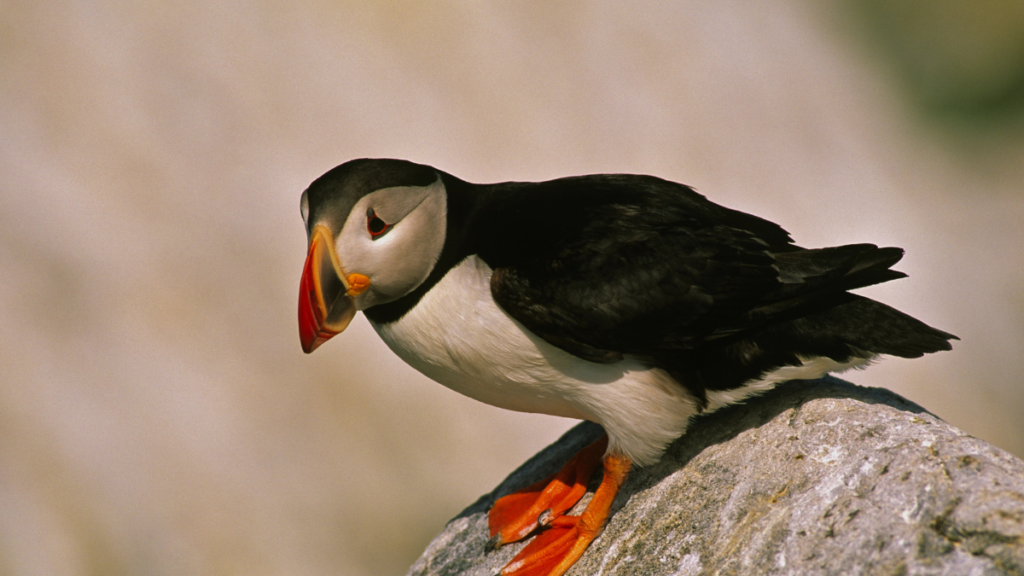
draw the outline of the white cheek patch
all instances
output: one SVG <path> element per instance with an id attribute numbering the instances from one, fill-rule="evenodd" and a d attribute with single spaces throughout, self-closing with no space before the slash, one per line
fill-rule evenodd
<path id="1" fill-rule="evenodd" d="M 440 179 L 427 187 L 395 187 L 376 191 L 362 198 L 354 207 L 336 241 L 336 250 L 346 274 L 357 273 L 370 277 L 370 289 L 356 299 L 357 307 L 361 309 L 394 300 L 412 291 L 427 278 L 437 261 L 443 248 L 446 234 L 446 196 L 444 184 Z M 373 238 L 367 228 L 367 215 L 369 209 L 391 227 L 386 233 Z"/>

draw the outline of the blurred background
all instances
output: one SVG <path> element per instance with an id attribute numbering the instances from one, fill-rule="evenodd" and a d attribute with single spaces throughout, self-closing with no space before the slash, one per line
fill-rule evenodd
<path id="1" fill-rule="evenodd" d="M 336 164 L 357 157 L 397 157 L 430 164 L 471 181 L 536 180 L 598 172 L 647 173 L 690 184 L 715 201 L 778 221 L 805 247 L 865 242 L 905 247 L 910 278 L 862 291 L 962 338 L 953 351 L 917 360 L 888 359 L 848 380 L 893 389 L 974 435 L 1024 456 L 1024 47 L 1024 4 L 1016 0 L 781 0 L 773 3 L 676 1 L 627 2 L 361 2 L 302 0 L 289 2 L 73 0 L 6 0 L 0 18 L 0 575 L 401 574 L 445 522 L 575 422 L 502 411 L 467 400 L 418 375 L 391 354 L 362 319 L 310 357 L 300 352 L 295 309 L 306 240 L 299 215 L 299 195 L 309 182 Z"/>

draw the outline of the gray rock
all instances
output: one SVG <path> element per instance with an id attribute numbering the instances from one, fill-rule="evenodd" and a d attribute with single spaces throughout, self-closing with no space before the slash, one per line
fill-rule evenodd
<path id="1" fill-rule="evenodd" d="M 659 465 L 634 470 L 619 494 L 606 529 L 570 571 L 569 575 L 827 574 L 958 575 L 1024 574 L 1024 461 L 948 425 L 920 407 L 888 391 L 860 387 L 832 378 L 786 384 L 768 394 L 696 419 L 687 434 L 672 445 Z M 449 522 L 410 570 L 409 575 L 494 575 L 524 544 L 510 545 L 492 553 L 484 552 L 487 535 L 486 513 L 495 499 L 556 471 L 573 453 L 601 435 L 600 427 L 584 422 L 520 467 L 501 484 Z"/>

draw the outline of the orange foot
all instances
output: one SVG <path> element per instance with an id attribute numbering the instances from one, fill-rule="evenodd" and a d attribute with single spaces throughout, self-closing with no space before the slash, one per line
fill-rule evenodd
<path id="1" fill-rule="evenodd" d="M 589 545 L 602 531 L 615 496 L 628 474 L 632 462 L 627 457 L 610 455 L 603 459 L 603 478 L 591 501 L 580 516 L 563 516 L 585 493 L 587 483 L 607 447 L 607 436 L 578 452 L 557 474 L 498 500 L 488 516 L 492 537 L 490 545 L 495 547 L 520 540 L 539 528 L 547 528 L 514 557 L 501 573 L 506 576 L 561 576 L 577 561 Z"/>

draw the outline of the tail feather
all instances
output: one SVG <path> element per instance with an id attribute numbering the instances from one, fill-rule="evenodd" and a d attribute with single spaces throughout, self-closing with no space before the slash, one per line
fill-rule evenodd
<path id="1" fill-rule="evenodd" d="M 846 364 L 861 359 L 867 360 L 882 354 L 908 358 L 916 358 L 928 353 L 951 349 L 950 340 L 957 340 L 956 336 L 929 326 L 884 304 L 857 295 L 843 293 L 842 302 L 830 308 L 770 325 L 737 339 L 724 340 L 719 345 L 705 348 L 696 353 L 666 362 L 681 381 L 697 382 L 700 390 L 728 390 L 737 388 L 763 377 L 774 370 L 787 366 L 802 366 L 805 361 L 816 358 L 829 358 L 837 364 Z"/>
<path id="2" fill-rule="evenodd" d="M 903 258 L 903 249 L 892 247 L 879 248 L 872 244 L 855 244 L 837 247 L 804 250 L 777 254 L 775 256 L 783 288 L 779 296 L 795 295 L 822 288 L 833 290 L 850 290 L 904 277 L 904 273 L 889 269 Z"/>
<path id="3" fill-rule="evenodd" d="M 816 303 L 818 312 L 803 315 L 796 322 L 803 324 L 801 328 L 824 338 L 840 338 L 850 345 L 871 353 L 913 358 L 932 352 L 952 349 L 948 341 L 957 337 L 933 328 L 893 308 L 870 299 L 850 294 L 845 291 L 906 277 L 904 273 L 890 269 L 904 256 L 904 250 L 894 247 L 879 248 L 872 244 L 855 244 L 844 246 L 779 254 L 777 258 L 784 287 L 781 292 L 785 294 L 774 306 L 801 308 L 801 312 L 813 312 Z"/>
<path id="4" fill-rule="evenodd" d="M 832 308 L 845 301 L 847 291 L 905 277 L 904 273 L 889 269 L 903 257 L 903 249 L 893 247 L 879 248 L 872 244 L 855 244 L 829 248 L 807 249 L 774 254 L 779 272 L 780 287 L 764 297 L 762 302 L 727 324 L 719 326 L 706 339 L 712 342 L 739 338 L 773 325 Z"/>
<path id="5" fill-rule="evenodd" d="M 785 367 L 802 367 L 807 360 L 826 358 L 839 366 L 849 366 L 882 354 L 910 358 L 951 348 L 950 341 L 958 337 L 932 327 L 888 306 L 847 291 L 903 277 L 903 273 L 890 269 L 904 256 L 900 248 L 881 248 L 867 243 L 829 248 L 775 253 L 781 286 L 763 299 L 761 303 L 729 324 L 717 327 L 699 350 L 685 353 L 666 353 L 657 357 L 658 362 L 694 393 L 699 402 L 706 402 L 706 391 L 732 390 L 754 382 L 777 369 Z M 817 365 L 811 365 L 803 377 L 816 377 Z"/>
<path id="6" fill-rule="evenodd" d="M 823 312 L 800 319 L 798 328 L 803 332 L 818 338 L 838 338 L 854 348 L 874 354 L 885 354 L 907 358 L 916 358 L 928 353 L 951 350 L 950 340 L 959 340 L 955 335 L 936 329 L 910 316 L 882 303 L 860 296 L 849 294 L 848 301 Z"/>

